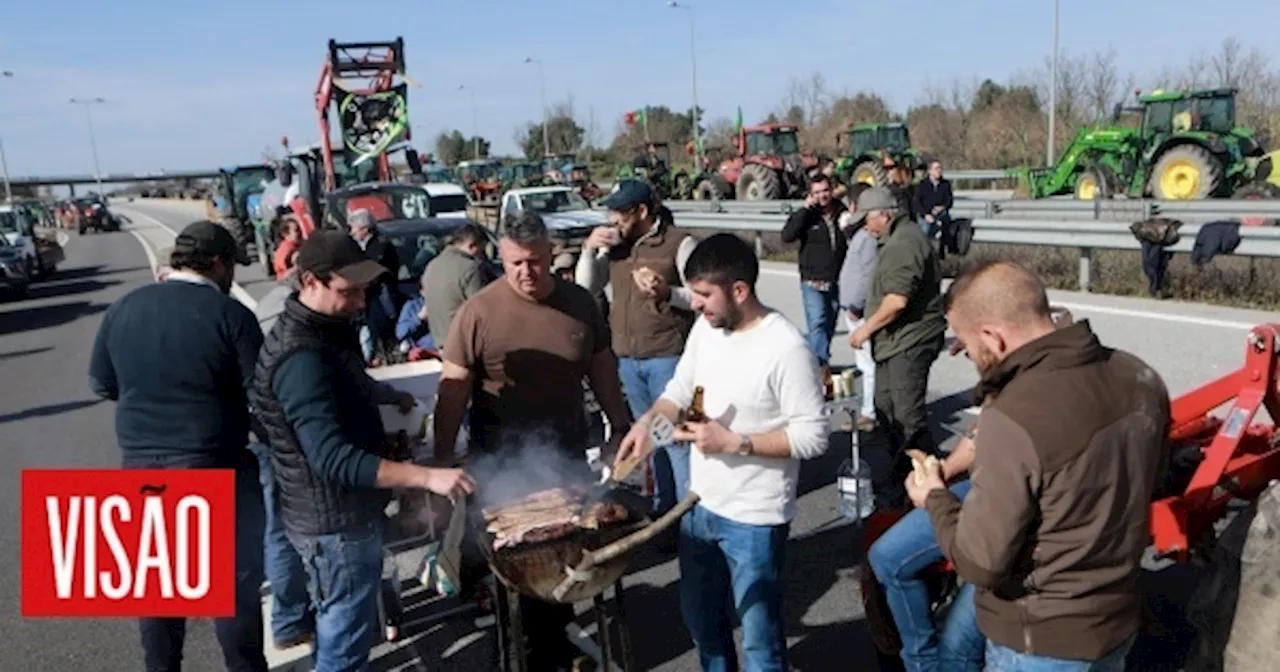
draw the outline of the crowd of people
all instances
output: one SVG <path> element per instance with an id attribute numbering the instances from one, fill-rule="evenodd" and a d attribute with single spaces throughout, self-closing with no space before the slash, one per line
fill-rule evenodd
<path id="1" fill-rule="evenodd" d="M 1119 670 L 1140 624 L 1136 577 L 1146 532 L 1148 498 L 1163 469 L 1170 400 L 1158 375 L 1134 356 L 1102 346 L 1086 322 L 1055 324 L 1043 283 L 1016 264 L 997 262 L 971 268 L 945 291 L 933 238 L 946 224 L 951 192 L 935 162 L 917 208 L 885 188 L 836 189 L 826 175 L 812 181 L 807 207 L 789 218 L 782 237 L 798 243 L 805 330 L 759 299 L 760 263 L 750 245 L 731 233 L 700 237 L 680 228 L 647 182 L 626 180 L 603 203 L 611 221 L 590 233 L 576 262 L 559 252 L 539 214 L 526 210 L 503 222 L 497 250 L 503 273 L 492 278 L 477 226 L 464 224 L 419 278 L 420 292 L 395 310 L 382 303 L 394 262 L 365 216 L 351 212 L 349 231 L 315 231 L 278 258 L 280 283 L 251 311 L 230 297 L 237 248 L 229 232 L 212 222 L 195 222 L 177 236 L 163 281 L 133 290 L 106 311 L 92 354 L 90 376 L 95 393 L 117 401 L 116 430 L 125 468 L 227 468 L 237 472 L 237 613 L 216 625 L 228 670 L 266 670 L 258 589 L 268 578 L 273 598 L 270 628 L 276 647 L 313 643 L 317 671 L 366 669 L 373 645 L 396 634 L 396 588 L 383 581 L 385 508 L 394 489 L 425 490 L 454 500 L 485 489 L 467 470 L 468 460 L 536 445 L 585 465 L 585 449 L 599 442 L 585 400 L 592 399 L 609 423 L 614 460 L 646 459 L 653 474 L 652 514 L 662 514 L 695 492 L 699 500 L 658 548 L 678 561 L 680 609 L 703 670 L 788 670 L 784 609 L 786 551 L 802 462 L 824 455 L 829 446 L 830 345 L 842 317 L 863 379 L 863 398 L 849 431 L 885 433 L 887 447 L 872 457 L 877 509 L 909 512 L 872 545 L 869 560 L 902 640 L 901 662 L 913 670 Z M 369 377 L 369 334 L 383 331 L 442 360 L 430 467 L 403 460 L 388 447 L 379 406 L 413 407 L 415 399 Z M 979 428 L 944 457 L 928 428 L 926 394 L 930 367 L 944 349 L 947 326 L 978 371 Z M 566 633 L 574 608 L 523 598 L 530 670 L 570 670 L 580 654 Z M 140 632 L 148 671 L 181 669 L 184 620 L 144 618 Z M 921 571 L 945 558 L 963 582 L 944 623 L 936 623 Z M 673 441 L 658 446 L 653 430 L 660 417 L 678 427 Z M 913 467 L 909 449 L 944 458 L 937 466 Z M 687 416 L 698 388 L 703 417 Z M 733 637 L 734 621 L 742 626 L 741 655 Z M 467 458 L 454 454 L 465 428 Z"/>

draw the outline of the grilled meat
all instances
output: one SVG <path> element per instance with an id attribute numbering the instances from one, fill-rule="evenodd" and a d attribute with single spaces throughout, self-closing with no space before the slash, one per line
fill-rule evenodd
<path id="1" fill-rule="evenodd" d="M 630 517 L 625 505 L 609 502 L 595 502 L 585 507 L 586 485 L 537 492 L 506 504 L 483 510 L 487 532 L 494 535 L 493 548 L 497 550 L 522 544 L 543 542 L 567 536 L 580 529 L 596 530 L 603 526 L 625 521 Z"/>

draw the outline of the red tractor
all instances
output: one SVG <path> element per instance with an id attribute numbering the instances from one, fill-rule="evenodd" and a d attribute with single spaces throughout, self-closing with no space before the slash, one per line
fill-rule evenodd
<path id="1" fill-rule="evenodd" d="M 1196 633 L 1183 670 L 1223 670 L 1223 659 L 1230 661 L 1225 669 L 1274 669 L 1280 623 L 1280 469 L 1280 434 L 1276 433 L 1280 409 L 1280 323 L 1256 326 L 1246 338 L 1245 366 L 1173 400 L 1168 441 L 1171 467 L 1164 487 L 1158 489 L 1150 508 L 1151 549 L 1157 559 L 1195 564 L 1205 569 L 1185 611 Z M 861 585 L 868 629 L 883 668 L 900 669 L 896 658 L 902 643 L 878 582 L 864 559 L 861 569 Z M 957 585 L 953 567 L 945 561 L 926 570 L 925 577 L 936 606 L 941 610 Z M 863 559 L 872 543 L 908 511 L 879 510 L 865 521 Z"/>
<path id="2" fill-rule="evenodd" d="M 800 148 L 797 136 L 798 128 L 793 125 L 774 124 L 741 128 L 736 139 L 737 155 L 722 162 L 716 173 L 701 180 L 697 186 L 697 199 L 710 200 L 735 198 L 742 200 L 774 200 L 803 198 L 818 167 L 818 157 Z"/>

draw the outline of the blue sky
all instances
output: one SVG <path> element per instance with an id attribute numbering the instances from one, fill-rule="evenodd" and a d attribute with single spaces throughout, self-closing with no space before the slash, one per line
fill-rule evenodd
<path id="1" fill-rule="evenodd" d="M 691 103 L 687 13 L 668 8 L 663 0 L 355 0 L 77 1 L 7 3 L 0 26 L 0 70 L 12 70 L 16 77 L 0 79 L 0 131 L 12 176 L 93 172 L 84 112 L 67 101 L 72 97 L 103 97 L 109 102 L 93 111 L 103 171 L 113 172 L 193 169 L 255 160 L 284 134 L 300 145 L 318 140 L 312 96 L 329 38 L 349 41 L 405 38 L 409 74 L 424 87 L 410 90 L 409 107 L 419 148 L 444 129 L 472 129 L 471 99 L 456 88 L 463 83 L 475 87 L 479 129 L 499 153 L 513 151 L 515 126 L 540 116 L 538 69 L 522 63 L 527 55 L 544 61 L 548 102 L 572 95 L 582 124 L 593 111 L 600 142 L 609 141 L 624 111 L 649 102 L 684 109 Z M 926 83 L 988 77 L 1000 81 L 1042 62 L 1051 49 L 1052 0 L 941 0 L 907 3 L 878 0 L 691 0 L 698 31 L 699 98 L 709 117 L 731 116 L 740 104 L 749 122 L 765 116 L 784 96 L 789 78 L 821 70 L 832 92 L 874 89 L 900 110 L 915 102 Z M 1122 69 L 1146 76 L 1215 49 L 1228 35 L 1262 49 L 1280 69 L 1280 42 L 1274 41 L 1274 26 L 1280 25 L 1280 0 L 1234 2 L 1227 20 L 1209 19 L 1202 3 L 1189 0 L 1064 0 L 1061 18 L 1061 47 L 1075 54 L 1114 46 Z M 913 41 L 919 49 L 907 56 L 889 52 Z"/>

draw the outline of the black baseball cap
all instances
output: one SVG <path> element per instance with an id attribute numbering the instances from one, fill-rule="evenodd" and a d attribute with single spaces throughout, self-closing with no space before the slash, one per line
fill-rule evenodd
<path id="1" fill-rule="evenodd" d="M 193 257 L 213 259 L 236 259 L 238 250 L 238 246 L 233 236 L 225 227 L 211 221 L 201 220 L 190 224 L 181 231 L 176 238 L 170 255 L 184 255 Z"/>
<path id="2" fill-rule="evenodd" d="M 605 199 L 602 204 L 607 210 L 622 211 L 641 204 L 653 204 L 654 196 L 652 188 L 644 181 L 632 179 L 619 181 L 617 190 Z"/>
<path id="3" fill-rule="evenodd" d="M 299 249 L 296 263 L 300 272 L 310 272 L 317 275 L 335 274 L 354 284 L 368 284 L 389 272 L 386 268 L 369 258 L 354 239 L 344 232 L 332 230 L 314 232 L 303 242 Z"/>

